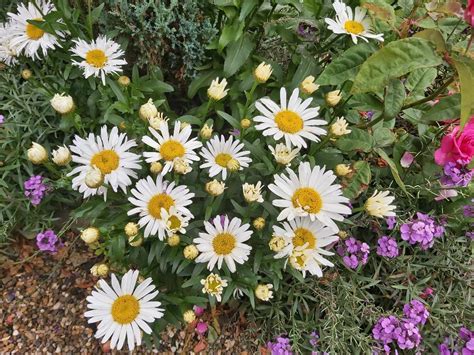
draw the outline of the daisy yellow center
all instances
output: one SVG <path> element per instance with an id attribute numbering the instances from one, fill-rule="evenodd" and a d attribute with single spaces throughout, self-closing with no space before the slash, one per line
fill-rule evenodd
<path id="1" fill-rule="evenodd" d="M 303 254 L 299 255 L 295 255 L 292 260 L 294 264 L 292 265 L 297 268 L 302 269 L 305 267 L 306 263 L 306 256 Z"/>
<path id="2" fill-rule="evenodd" d="M 213 239 L 212 244 L 215 253 L 219 255 L 226 255 L 230 254 L 235 247 L 236 245 L 236 239 L 233 234 L 227 233 L 220 233 Z"/>
<path id="3" fill-rule="evenodd" d="M 294 193 L 292 199 L 292 203 L 295 208 L 300 207 L 304 210 L 309 213 L 314 214 L 318 213 L 322 208 L 323 203 L 320 194 L 312 188 L 298 188 Z"/>
<path id="4" fill-rule="evenodd" d="M 185 153 L 185 149 L 183 145 L 178 141 L 174 140 L 169 140 L 160 145 L 160 153 L 163 159 L 167 161 L 172 161 L 176 158 L 181 157 L 183 157 Z"/>
<path id="5" fill-rule="evenodd" d="M 292 239 L 292 244 L 296 247 L 301 247 L 307 244 L 306 249 L 314 249 L 316 245 L 316 238 L 313 233 L 308 230 L 304 228 L 299 228 L 294 231 L 294 235 Z"/>
<path id="6" fill-rule="evenodd" d="M 232 156 L 230 154 L 224 153 L 219 153 L 215 158 L 215 162 L 222 167 L 226 168 L 230 160 L 232 160 Z"/>
<path id="7" fill-rule="evenodd" d="M 38 27 L 32 24 L 28 23 L 27 22 L 26 29 L 26 34 L 29 39 L 34 40 L 38 40 L 44 35 L 45 31 Z M 41 18 L 35 18 L 31 20 L 38 21 L 43 21 L 43 19 Z"/>
<path id="8" fill-rule="evenodd" d="M 166 210 L 167 212 L 175 204 L 174 200 L 167 194 L 166 193 L 162 193 L 156 195 L 152 197 L 148 203 L 148 211 L 150 215 L 157 219 L 161 219 L 161 210 L 162 208 Z"/>
<path id="9" fill-rule="evenodd" d="M 220 280 L 214 277 L 210 279 L 208 277 L 208 281 L 205 286 L 209 293 L 218 293 L 219 289 L 220 288 L 222 284 Z"/>
<path id="10" fill-rule="evenodd" d="M 176 230 L 180 229 L 181 225 L 181 220 L 175 215 L 173 215 L 168 218 L 169 226 L 169 228 L 172 230 Z"/>
<path id="11" fill-rule="evenodd" d="M 129 295 L 124 295 L 117 298 L 112 305 L 112 309 L 111 311 L 112 317 L 114 321 L 120 324 L 129 324 L 136 319 L 138 315 L 140 310 L 140 306 L 138 301 L 135 296 Z"/>
<path id="12" fill-rule="evenodd" d="M 94 50 L 89 50 L 86 54 L 85 59 L 88 64 L 96 68 L 100 69 L 104 67 L 107 60 L 108 59 L 104 51 L 99 49 L 92 49 Z"/>
<path id="13" fill-rule="evenodd" d="M 361 22 L 350 20 L 349 20 L 344 23 L 344 27 L 346 31 L 352 34 L 356 34 L 355 35 L 362 33 L 364 31 L 364 27 Z"/>
<path id="14" fill-rule="evenodd" d="M 118 168 L 120 159 L 118 155 L 115 151 L 111 150 L 104 150 L 96 154 L 92 157 L 90 165 L 97 167 L 104 175 L 110 173 Z"/>
<path id="15" fill-rule="evenodd" d="M 304 125 L 304 121 L 300 115 L 292 111 L 288 110 L 284 110 L 277 113 L 275 117 L 275 122 L 280 130 L 284 132 L 293 134 L 298 132 L 302 130 Z"/>

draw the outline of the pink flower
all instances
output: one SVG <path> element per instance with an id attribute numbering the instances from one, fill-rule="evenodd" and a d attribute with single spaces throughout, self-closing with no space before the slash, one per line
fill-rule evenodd
<path id="1" fill-rule="evenodd" d="M 474 0 L 468 0 L 468 3 L 466 9 L 464 13 L 464 17 L 467 23 L 468 22 L 473 28 L 474 26 Z"/>
<path id="2" fill-rule="evenodd" d="M 409 152 L 405 152 L 401 158 L 400 163 L 400 164 L 403 168 L 407 168 L 410 167 L 414 160 L 414 155 Z"/>
<path id="3" fill-rule="evenodd" d="M 201 335 L 205 334 L 207 332 L 208 328 L 208 326 L 206 322 L 203 322 L 201 321 L 196 324 L 196 328 L 195 328 L 197 332 Z"/>
<path id="4" fill-rule="evenodd" d="M 457 191 L 453 189 L 448 189 L 444 188 L 440 190 L 438 195 L 433 199 L 436 201 L 440 201 L 451 198 L 451 197 L 455 197 L 458 195 Z"/>
<path id="5" fill-rule="evenodd" d="M 195 315 L 199 317 L 203 315 L 205 311 L 205 308 L 195 305 L 193 308 Z"/>
<path id="6" fill-rule="evenodd" d="M 453 131 L 443 137 L 442 139 L 440 148 L 435 151 L 434 155 L 435 161 L 438 165 L 443 166 L 449 162 L 455 162 L 458 160 L 471 161 L 474 156 L 474 115 L 466 125 L 461 133 L 459 133 L 460 127 L 456 126 Z"/>

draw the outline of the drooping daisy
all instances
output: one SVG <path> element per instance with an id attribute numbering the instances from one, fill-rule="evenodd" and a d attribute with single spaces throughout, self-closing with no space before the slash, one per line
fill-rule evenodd
<path id="1" fill-rule="evenodd" d="M 304 276 L 308 272 L 312 275 L 316 275 L 322 278 L 322 271 L 320 265 L 334 266 L 331 262 L 325 259 L 322 255 L 334 255 L 334 253 L 328 251 L 323 248 L 338 240 L 338 238 L 333 230 L 325 226 L 320 221 L 312 221 L 307 217 L 298 217 L 288 222 L 284 222 L 281 226 L 273 226 L 274 234 L 284 238 L 286 246 L 273 257 L 278 258 L 288 258 L 292 266 L 302 271 Z"/>
<path id="2" fill-rule="evenodd" d="M 287 167 L 288 176 L 283 174 L 279 175 L 275 175 L 274 184 L 269 184 L 269 189 L 280 198 L 273 200 L 273 205 L 284 209 L 277 218 L 279 221 L 285 219 L 292 220 L 298 216 L 308 216 L 313 221 L 317 219 L 325 225 L 337 232 L 339 230 L 334 220 L 339 221 L 344 220 L 342 215 L 351 213 L 351 209 L 346 205 L 350 200 L 342 195 L 341 186 L 333 183 L 336 177 L 331 170 L 325 171 L 324 167 L 315 166 L 312 170 L 309 163 L 305 162 L 300 164 L 298 168 L 298 175 L 292 170 Z"/>
<path id="3" fill-rule="evenodd" d="M 53 3 L 49 1 L 39 0 L 35 0 L 36 6 L 33 2 L 29 2 L 26 7 L 24 4 L 18 4 L 17 13 L 8 13 L 11 23 L 10 32 L 11 36 L 9 45 L 16 54 L 22 54 L 34 59 L 39 59 L 40 48 L 43 56 L 47 55 L 48 50 L 61 46 L 58 41 L 58 37 L 63 37 L 65 33 L 58 31 L 54 34 L 49 33 L 38 27 L 28 22 L 28 20 L 40 21 L 44 21 L 43 17 L 56 10 Z"/>
<path id="4" fill-rule="evenodd" d="M 258 130 L 263 131 L 263 136 L 272 136 L 277 141 L 284 138 L 287 146 L 293 145 L 299 148 L 308 146 L 304 139 L 317 142 L 321 139 L 317 137 L 327 134 L 325 130 L 316 126 L 327 125 L 326 121 L 315 118 L 318 117 L 319 107 L 312 108 L 308 108 L 313 98 L 308 98 L 303 101 L 299 96 L 299 90 L 295 88 L 288 102 L 286 89 L 282 87 L 280 91 L 280 106 L 268 98 L 263 98 L 256 102 L 255 106 L 262 115 L 254 117 L 254 121 L 259 123 L 254 127 Z"/>
<path id="5" fill-rule="evenodd" d="M 111 186 L 113 191 L 117 192 L 119 187 L 125 194 L 128 186 L 132 183 L 131 178 L 137 178 L 137 174 L 134 170 L 141 168 L 139 155 L 128 151 L 137 145 L 134 139 L 128 140 L 126 133 L 119 133 L 118 128 L 114 126 L 109 133 L 105 125 L 101 129 L 100 135 L 96 136 L 91 132 L 86 140 L 76 135 L 73 140 L 73 144 L 69 148 L 73 152 L 72 161 L 81 165 L 71 171 L 67 176 L 73 176 L 77 174 L 72 181 L 72 188 L 84 194 L 84 198 L 94 195 L 101 195 L 105 194 L 107 190 L 106 186 L 102 186 L 95 188 L 88 187 L 85 182 L 86 176 L 92 167 L 100 170 L 104 177 L 104 184 Z"/>
<path id="6" fill-rule="evenodd" d="M 155 319 L 163 318 L 164 312 L 159 301 L 151 301 L 157 296 L 159 292 L 152 283 L 152 278 L 147 278 L 137 286 L 137 281 L 139 274 L 138 270 L 130 270 L 122 277 L 121 284 L 113 273 L 111 276 L 111 281 L 112 287 L 102 279 L 98 281 L 98 286 L 87 299 L 88 303 L 88 310 L 83 314 L 88 318 L 88 323 L 95 323 L 99 322 L 95 336 L 97 338 L 102 338 L 102 344 L 110 340 L 111 349 L 122 349 L 126 339 L 130 352 L 134 349 L 136 345 L 141 345 L 142 335 L 142 331 L 149 334 L 153 331 L 147 323 L 153 323 Z"/>
<path id="7" fill-rule="evenodd" d="M 82 68 L 84 72 L 84 77 L 87 78 L 93 75 L 96 77 L 101 77 L 103 83 L 105 86 L 105 76 L 110 73 L 114 74 L 122 72 L 121 66 L 128 63 L 120 57 L 124 56 L 124 51 L 120 49 L 120 45 L 114 41 L 109 39 L 105 36 L 100 36 L 96 39 L 89 43 L 81 39 L 72 40 L 76 45 L 70 50 L 74 55 L 83 58 L 82 62 L 73 61 L 73 64 Z"/>
<path id="8" fill-rule="evenodd" d="M 16 50 L 12 47 L 11 43 L 12 34 L 11 28 L 12 26 L 10 22 L 5 23 L 0 23 L 0 61 L 8 66 L 14 65 L 18 62 L 17 58 L 17 54 Z"/>
<path id="9" fill-rule="evenodd" d="M 180 211 L 179 213 L 173 205 L 169 210 L 169 211 L 164 208 L 161 209 L 161 216 L 168 236 L 172 235 L 179 232 L 179 233 L 184 234 L 189 223 L 190 217 L 182 214 Z"/>
<path id="10" fill-rule="evenodd" d="M 372 196 L 368 198 L 364 205 L 365 210 L 369 215 L 374 216 L 380 218 L 388 217 L 392 217 L 396 216 L 395 210 L 396 206 L 392 204 L 396 197 L 390 195 L 390 191 L 380 191 L 380 193 L 376 189 Z"/>
<path id="11" fill-rule="evenodd" d="M 336 19 L 325 18 L 325 22 L 327 23 L 330 30 L 337 34 L 349 34 L 356 45 L 357 43 L 357 38 L 361 38 L 368 43 L 368 38 L 372 38 L 380 41 L 384 41 L 383 34 L 377 34 L 373 33 L 370 19 L 366 17 L 367 9 L 359 7 L 355 7 L 355 14 L 353 14 L 352 8 L 348 6 L 340 0 L 335 0 L 333 7 L 336 13 Z"/>
<path id="12" fill-rule="evenodd" d="M 249 224 L 242 224 L 240 219 L 235 217 L 230 220 L 226 215 L 221 221 L 221 216 L 216 216 L 211 223 L 204 220 L 204 226 L 207 233 L 199 233 L 199 237 L 193 240 L 201 254 L 197 257 L 196 262 L 201 262 L 208 263 L 207 268 L 211 271 L 217 263 L 217 269 L 221 269 L 223 262 L 225 262 L 230 272 L 236 272 L 236 267 L 235 263 L 242 264 L 247 260 L 252 248 L 244 242 L 250 239 L 252 232 Z"/>
<path id="13" fill-rule="evenodd" d="M 226 179 L 228 170 L 232 171 L 243 170 L 243 168 L 248 167 L 252 159 L 247 156 L 250 155 L 250 151 L 242 150 L 244 148 L 244 144 L 237 139 L 235 139 L 231 136 L 226 141 L 222 134 L 220 138 L 216 136 L 211 139 L 201 151 L 201 156 L 207 161 L 199 167 L 204 168 L 209 168 L 209 176 L 212 177 L 216 176 L 220 173 L 222 173 L 222 180 Z"/>
<path id="14" fill-rule="evenodd" d="M 153 152 L 144 152 L 143 154 L 146 159 L 146 162 L 150 163 L 155 162 L 160 160 L 164 160 L 164 167 L 160 174 L 164 175 L 172 170 L 177 159 L 181 158 L 185 163 L 190 164 L 194 161 L 199 161 L 200 157 L 194 152 L 194 150 L 202 147 L 202 143 L 198 141 L 196 137 L 191 139 L 192 130 L 190 125 L 185 126 L 179 121 L 175 121 L 173 133 L 170 136 L 168 122 L 163 121 L 160 126 L 160 130 L 158 131 L 149 126 L 149 130 L 155 139 L 148 136 L 143 136 L 142 141 L 149 146 L 157 150 Z"/>
<path id="15" fill-rule="evenodd" d="M 194 196 L 186 186 L 178 186 L 173 182 L 163 181 L 163 175 L 157 175 L 155 182 L 150 175 L 145 179 L 139 180 L 131 191 L 133 196 L 128 199 L 136 207 L 128 211 L 128 216 L 133 215 L 138 213 L 141 218 L 138 223 L 142 229 L 145 225 L 144 237 L 158 234 L 159 240 L 164 240 L 166 236 L 167 225 L 163 219 L 172 213 L 192 218 L 193 216 L 186 206 L 190 205 Z M 169 213 L 165 217 L 164 210 Z M 170 207 L 174 207 L 173 211 Z"/>

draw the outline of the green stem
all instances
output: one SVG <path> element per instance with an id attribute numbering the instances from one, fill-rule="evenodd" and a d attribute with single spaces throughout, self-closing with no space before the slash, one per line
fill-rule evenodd
<path id="1" fill-rule="evenodd" d="M 211 100 L 210 98 L 209 101 L 208 101 L 202 118 L 203 124 L 205 123 L 207 115 L 210 109 L 213 102 L 212 98 Z"/>
<path id="2" fill-rule="evenodd" d="M 454 76 L 453 76 L 449 79 L 433 93 L 430 95 L 422 99 L 406 105 L 402 107 L 402 110 L 404 110 L 432 100 L 436 98 L 440 94 L 454 81 Z"/>
<path id="3" fill-rule="evenodd" d="M 244 113 L 242 118 L 245 118 L 248 112 L 248 109 L 253 98 L 253 95 L 258 85 L 258 82 L 255 80 L 250 91 L 249 92 L 247 96 L 247 98 L 245 106 Z"/>

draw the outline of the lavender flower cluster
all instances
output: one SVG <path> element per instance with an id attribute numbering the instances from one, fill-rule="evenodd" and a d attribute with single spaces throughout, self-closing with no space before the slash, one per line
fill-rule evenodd
<path id="1" fill-rule="evenodd" d="M 394 258 L 398 256 L 399 254 L 399 250 L 398 245 L 395 238 L 394 238 L 387 236 L 383 236 L 378 239 L 378 246 L 376 252 L 378 255 L 383 256 L 389 258 Z"/>
<path id="2" fill-rule="evenodd" d="M 444 174 L 441 178 L 441 182 L 444 186 L 455 187 L 465 187 L 469 184 L 472 179 L 474 175 L 474 171 L 468 168 L 469 161 L 458 160 L 457 162 L 448 162 L 444 167 Z"/>
<path id="3" fill-rule="evenodd" d="M 54 231 L 49 229 L 41 233 L 38 233 L 36 237 L 36 243 L 38 248 L 42 251 L 53 253 L 56 253 L 58 250 L 63 244 L 58 237 L 54 232 Z"/>
<path id="4" fill-rule="evenodd" d="M 34 175 L 24 182 L 25 196 L 28 197 L 33 205 L 36 206 L 40 204 L 48 189 L 48 187 L 43 181 L 43 177 L 40 175 Z"/>
<path id="5" fill-rule="evenodd" d="M 419 324 L 424 325 L 429 315 L 429 313 L 423 304 L 419 300 L 414 300 L 404 306 L 403 311 L 405 317 L 401 319 L 393 315 L 379 318 L 372 331 L 374 339 L 382 343 L 383 349 L 387 354 L 391 353 L 391 345 L 397 346 L 401 349 L 412 349 L 418 347 L 421 341 L 422 337 L 420 333 Z"/>
<path id="6" fill-rule="evenodd" d="M 400 228 L 401 235 L 402 239 L 413 245 L 418 244 L 421 249 L 425 250 L 432 247 L 434 243 L 434 238 L 441 237 L 444 233 L 445 230 L 443 226 L 435 222 L 435 220 L 431 217 L 429 215 L 418 212 L 417 214 L 417 218 L 408 223 L 403 224 Z"/>
<path id="7" fill-rule="evenodd" d="M 440 355 L 474 355 L 474 331 L 471 330 L 465 327 L 461 327 L 459 331 L 459 339 L 456 340 L 453 347 L 450 347 L 450 339 L 448 338 L 441 344 L 438 347 Z"/>
<path id="8" fill-rule="evenodd" d="M 370 250 L 368 244 L 359 241 L 353 237 L 351 237 L 339 244 L 337 248 L 337 253 L 343 257 L 343 261 L 346 266 L 352 269 L 356 269 L 360 265 L 364 265 L 367 263 Z"/>
<path id="9" fill-rule="evenodd" d="M 268 342 L 267 344 L 267 348 L 270 352 L 273 355 L 291 355 L 293 354 L 289 338 L 282 336 L 278 336 L 274 342 Z"/>

